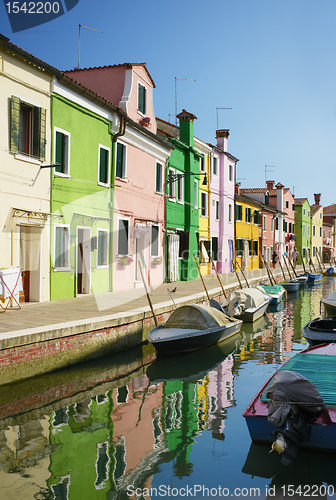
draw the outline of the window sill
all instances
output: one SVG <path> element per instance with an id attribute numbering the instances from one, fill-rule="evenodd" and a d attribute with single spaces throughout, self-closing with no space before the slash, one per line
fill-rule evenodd
<path id="1" fill-rule="evenodd" d="M 110 267 L 107 265 L 97 265 L 96 267 L 97 271 L 99 269 L 107 269 Z"/>
<path id="2" fill-rule="evenodd" d="M 118 179 L 116 180 L 121 181 L 125 183 L 127 183 L 130 181 L 126 178 L 124 178 L 118 177 L 116 175 L 115 179 Z"/>
<path id="3" fill-rule="evenodd" d="M 62 268 L 54 268 L 53 271 L 56 272 L 71 272 L 71 267 L 66 267 Z"/>
<path id="4" fill-rule="evenodd" d="M 110 186 L 109 183 L 103 183 L 98 181 L 98 182 L 97 184 L 102 187 L 107 188 L 111 187 Z"/>
<path id="5" fill-rule="evenodd" d="M 172 197 L 168 196 L 168 201 L 176 203 L 174 202 L 176 202 L 176 198 L 174 197 Z"/>
<path id="6" fill-rule="evenodd" d="M 158 191 L 155 191 L 155 194 L 162 195 L 160 196 L 164 195 L 164 194 L 163 190 L 162 192 Z"/>
<path id="7" fill-rule="evenodd" d="M 15 159 L 23 161 L 40 166 L 42 164 L 41 160 L 37 159 L 38 158 L 33 158 L 27 155 L 23 154 L 15 154 L 14 157 Z"/>
<path id="8" fill-rule="evenodd" d="M 54 175 L 58 177 L 69 178 L 70 178 L 70 174 L 58 172 L 55 169 L 54 171 Z"/>

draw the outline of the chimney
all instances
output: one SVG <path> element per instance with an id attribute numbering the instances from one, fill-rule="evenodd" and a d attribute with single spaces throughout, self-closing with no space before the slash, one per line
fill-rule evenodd
<path id="1" fill-rule="evenodd" d="M 229 129 L 219 129 L 221 130 L 216 130 L 217 146 L 218 148 L 224 150 L 222 151 L 227 152 L 227 145 L 229 134 Z"/>
<path id="2" fill-rule="evenodd" d="M 240 182 L 236 182 L 235 187 L 235 193 L 238 197 L 240 194 L 240 188 L 241 184 Z"/>
<path id="3" fill-rule="evenodd" d="M 321 193 L 315 194 L 314 192 L 315 205 L 319 206 L 320 204 Z"/>
<path id="4" fill-rule="evenodd" d="M 271 181 L 266 181 L 267 189 L 270 190 L 274 190 L 274 183 L 275 181 L 273 180 Z"/>
<path id="5" fill-rule="evenodd" d="M 186 144 L 190 147 L 194 147 L 194 120 L 198 118 L 191 113 L 190 113 L 183 109 L 177 116 L 180 122 L 180 140 Z"/>

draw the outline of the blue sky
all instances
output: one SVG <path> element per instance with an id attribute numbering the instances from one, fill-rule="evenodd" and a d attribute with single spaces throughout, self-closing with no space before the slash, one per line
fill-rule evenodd
<path id="1" fill-rule="evenodd" d="M 99 66 L 129 62 L 146 62 L 155 83 L 154 102 L 156 115 L 166 120 L 175 112 L 175 77 L 191 78 L 197 81 L 177 80 L 178 113 L 184 108 L 196 115 L 195 135 L 205 142 L 215 143 L 216 108 L 227 107 L 233 110 L 218 110 L 219 128 L 230 128 L 229 152 L 239 158 L 237 176 L 243 187 L 263 187 L 265 183 L 265 165 L 275 166 L 267 171 L 267 179 L 272 179 L 294 190 L 296 197 L 307 197 L 310 203 L 314 202 L 313 193 L 322 193 L 321 202 L 325 206 L 336 202 L 335 188 L 336 172 L 334 149 L 336 133 L 336 66 L 335 62 L 336 34 L 336 2 L 332 0 L 214 0 L 205 3 L 198 0 L 172 0 L 168 2 L 148 0 L 115 2 L 108 0 L 80 0 L 77 6 L 61 17 L 41 26 L 12 34 L 4 3 L 0 4 L 0 32 L 17 45 L 61 70 L 71 69 L 78 65 L 78 24 L 101 30 L 103 34 L 81 29 L 81 67 Z"/>

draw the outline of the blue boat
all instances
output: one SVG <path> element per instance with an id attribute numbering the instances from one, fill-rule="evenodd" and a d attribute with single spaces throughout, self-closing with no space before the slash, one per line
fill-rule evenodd
<path id="1" fill-rule="evenodd" d="M 243 415 L 246 421 L 253 442 L 270 443 L 273 449 L 283 454 L 282 463 L 290 463 L 302 447 L 336 452 L 336 395 L 335 384 L 336 344 L 332 343 L 311 347 L 295 355 L 278 369 L 263 386 L 248 406 Z M 278 422 L 275 417 L 276 413 L 274 409 L 281 415 L 282 420 Z M 296 430 L 292 432 L 293 424 Z"/>
<path id="2" fill-rule="evenodd" d="M 322 279 L 322 273 L 309 273 L 307 282 L 310 283 L 316 283 L 321 281 Z"/>

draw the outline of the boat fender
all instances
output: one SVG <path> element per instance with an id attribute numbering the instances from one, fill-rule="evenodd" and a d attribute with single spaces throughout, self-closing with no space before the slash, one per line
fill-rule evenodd
<path id="1" fill-rule="evenodd" d="M 284 452 L 285 446 L 285 442 L 284 438 L 280 433 L 275 441 L 272 444 L 272 445 L 271 449 L 269 453 L 273 452 L 271 451 L 276 451 L 280 454 Z"/>

